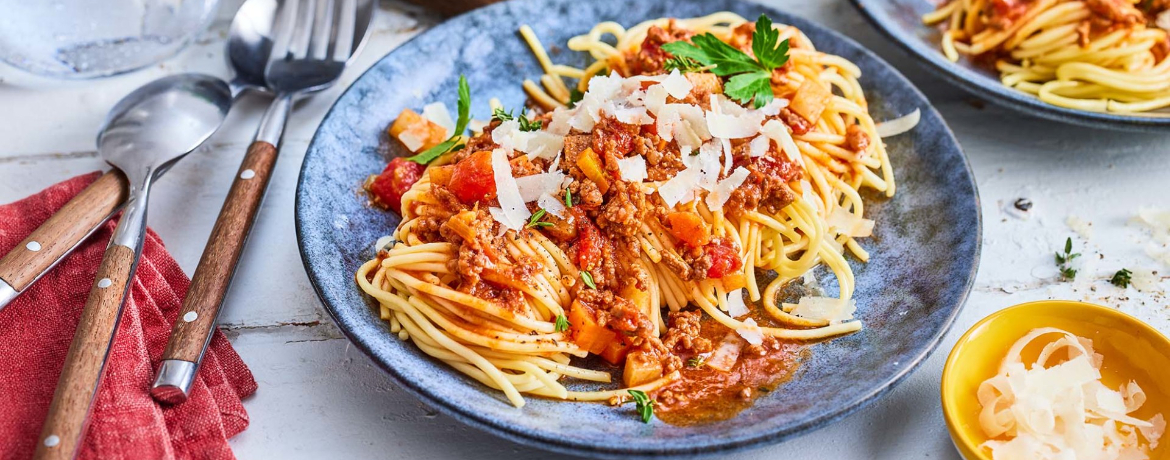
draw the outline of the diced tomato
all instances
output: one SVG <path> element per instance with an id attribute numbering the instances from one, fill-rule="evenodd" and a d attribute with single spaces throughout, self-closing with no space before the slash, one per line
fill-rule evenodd
<path id="1" fill-rule="evenodd" d="M 707 244 L 704 248 L 706 255 L 711 261 L 711 265 L 706 276 L 710 279 L 718 279 L 723 277 L 740 269 L 742 265 L 738 252 L 730 240 L 720 239 Z"/>
<path id="2" fill-rule="evenodd" d="M 460 201 L 466 204 L 472 204 L 478 201 L 492 199 L 496 194 L 496 186 L 491 161 L 491 152 L 486 150 L 477 152 L 455 164 L 450 178 L 449 189 Z"/>
<path id="3" fill-rule="evenodd" d="M 635 136 L 642 129 L 638 126 L 624 124 L 612 117 L 605 117 L 595 125 L 592 134 L 592 147 L 599 155 L 612 155 L 618 158 L 623 158 L 634 149 Z"/>
<path id="4" fill-rule="evenodd" d="M 368 185 L 368 191 L 373 197 L 375 202 L 388 207 L 401 214 L 401 198 L 422 176 L 425 169 L 423 165 L 399 157 L 393 159 L 379 175 Z"/>
<path id="5" fill-rule="evenodd" d="M 599 230 L 580 207 L 576 206 L 570 209 L 577 229 L 578 236 L 576 245 L 577 251 L 578 266 L 584 270 L 592 270 L 601 264 L 602 252 L 602 246 L 604 242 Z"/>

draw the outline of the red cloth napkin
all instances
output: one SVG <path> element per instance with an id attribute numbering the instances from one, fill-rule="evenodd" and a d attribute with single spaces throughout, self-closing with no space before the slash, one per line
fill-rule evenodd
<path id="1" fill-rule="evenodd" d="M 175 406 L 159 406 L 147 393 L 190 281 L 151 230 L 147 232 L 142 256 L 106 368 L 103 383 L 94 403 L 79 459 L 234 459 L 226 440 L 243 431 L 249 421 L 240 399 L 254 393 L 257 387 L 252 375 L 221 332 L 215 332 L 188 401 Z M 115 226 L 111 220 L 76 250 L 0 312 L 0 459 L 31 458 L 72 338 L 103 253 Z M 10 250 L 65 203 L 100 175 L 96 172 L 66 180 L 22 201 L 0 206 L 0 255 Z"/>

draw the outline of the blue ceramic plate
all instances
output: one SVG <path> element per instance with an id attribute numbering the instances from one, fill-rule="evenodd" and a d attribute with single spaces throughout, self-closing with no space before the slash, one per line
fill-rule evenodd
<path id="1" fill-rule="evenodd" d="M 1163 113 L 1155 115 L 1127 115 L 1103 113 L 1064 108 L 1046 103 L 1031 95 L 1002 85 L 997 74 L 992 70 L 977 66 L 965 59 L 955 62 L 949 61 L 942 53 L 940 45 L 941 33 L 939 29 L 922 24 L 921 16 L 935 9 L 936 0 L 851 0 L 878 29 L 941 77 L 973 94 L 1021 112 L 1057 121 L 1098 128 L 1105 128 L 1135 131 L 1161 131 L 1170 130 L 1170 114 Z"/>
<path id="2" fill-rule="evenodd" d="M 339 99 L 319 127 L 305 158 L 297 191 L 296 224 L 303 260 L 315 289 L 344 333 L 398 382 L 421 399 L 458 420 L 521 443 L 562 452 L 605 457 L 653 457 L 721 453 L 780 441 L 829 424 L 879 397 L 907 375 L 935 348 L 967 297 L 977 267 L 981 236 L 980 204 L 968 164 L 950 130 L 924 96 L 893 68 L 848 38 L 782 12 L 735 0 L 648 0 L 640 1 L 520 0 L 490 6 L 447 21 L 394 50 L 358 79 Z M 488 98 L 497 96 L 507 107 L 519 107 L 525 99 L 520 82 L 540 75 L 540 67 L 515 31 L 527 23 L 551 50 L 553 61 L 582 66 L 587 56 L 564 49 L 567 39 L 602 21 L 617 21 L 628 26 L 650 18 L 698 16 L 729 9 L 751 19 L 766 12 L 774 21 L 797 25 L 822 49 L 848 58 L 864 70 L 862 81 L 876 119 L 884 120 L 921 108 L 922 118 L 915 131 L 887 140 L 898 183 L 898 195 L 889 201 L 869 197 L 866 210 L 878 223 L 875 236 L 862 243 L 873 256 L 869 264 L 856 263 L 858 315 L 867 328 L 862 332 L 813 346 L 794 378 L 733 419 L 701 426 L 675 427 L 656 420 L 644 425 L 630 409 L 597 404 L 562 402 L 529 397 L 525 408 L 514 408 L 501 396 L 392 336 L 371 300 L 360 292 L 353 279 L 356 268 L 374 256 L 373 243 L 391 232 L 399 220 L 393 213 L 367 207 L 359 186 L 369 174 L 380 172 L 389 159 L 380 144 L 384 130 L 402 109 L 440 100 L 453 107 L 459 74 L 466 74 L 472 90 L 472 113 L 477 119 L 489 118 Z"/>

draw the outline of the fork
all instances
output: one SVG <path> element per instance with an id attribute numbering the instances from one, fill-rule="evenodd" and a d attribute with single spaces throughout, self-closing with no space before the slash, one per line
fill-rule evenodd
<path id="1" fill-rule="evenodd" d="M 161 402 L 175 404 L 186 400 L 215 327 L 215 323 L 246 240 L 257 215 L 278 155 L 281 138 L 295 100 L 329 87 L 338 80 L 348 61 L 365 39 L 372 10 L 370 0 L 288 0 L 280 2 L 277 12 L 273 45 L 265 71 L 266 86 L 276 95 L 261 120 L 254 142 L 249 147 L 214 226 L 179 313 L 151 390 L 152 397 Z M 355 38 L 355 28 L 360 26 L 362 35 Z"/>

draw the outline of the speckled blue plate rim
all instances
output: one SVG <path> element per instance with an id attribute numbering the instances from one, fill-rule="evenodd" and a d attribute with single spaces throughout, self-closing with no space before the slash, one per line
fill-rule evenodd
<path id="1" fill-rule="evenodd" d="M 945 80 L 977 96 L 986 96 L 996 103 L 1023 113 L 1061 122 L 1096 128 L 1106 128 L 1129 131 L 1148 132 L 1164 132 L 1170 129 L 1170 117 L 1131 116 L 1071 109 L 1050 104 L 1016 90 L 1006 87 L 996 78 L 970 70 L 946 59 L 939 48 L 925 45 L 922 41 L 908 34 L 892 21 L 880 16 L 870 5 L 876 0 L 849 0 L 875 28 L 923 64 Z"/>
<path id="2" fill-rule="evenodd" d="M 927 345 L 906 367 L 870 392 L 859 396 L 836 411 L 809 419 L 781 433 L 762 433 L 737 439 L 669 449 L 638 450 L 624 449 L 616 445 L 578 444 L 521 430 L 490 418 L 481 417 L 476 412 L 434 396 L 431 391 L 403 377 L 395 367 L 379 359 L 371 359 L 390 375 L 397 384 L 419 399 L 461 422 L 518 443 L 564 453 L 609 458 L 651 458 L 708 456 L 729 453 L 763 445 L 779 443 L 826 426 L 856 412 L 886 394 L 920 366 L 925 359 L 936 350 L 943 337 L 950 329 L 970 294 L 980 262 L 983 227 L 979 194 L 969 161 L 951 130 L 934 107 L 928 104 L 921 107 L 925 118 L 936 118 L 945 137 L 958 151 L 969 187 L 973 194 L 976 225 L 969 273 L 963 286 L 961 297 Z M 804 19 L 766 6 L 750 4 L 752 8 L 772 15 L 776 22 L 791 24 L 803 30 L 817 30 L 836 39 L 883 66 L 920 100 L 929 101 L 908 79 L 878 56 L 848 37 Z M 341 314 L 327 301 L 327 294 L 306 245 L 302 243 L 297 246 L 315 292 L 322 300 L 326 309 L 348 339 L 368 356 L 377 355 L 370 344 L 352 332 L 355 324 Z M 298 243 L 306 238 L 305 215 L 302 199 L 305 182 L 298 179 L 295 203 L 295 227 Z M 397 49 L 431 32 L 457 26 L 459 19 L 486 11 L 503 8 L 504 4 L 495 4 L 457 16 L 403 43 Z M 334 103 L 326 115 L 327 120 L 351 89 L 352 84 Z M 374 63 L 358 80 L 375 69 L 380 64 Z M 311 147 L 321 134 L 319 130 L 310 142 Z M 305 176 L 306 162 L 301 167 L 301 178 Z M 379 63 L 391 56 L 393 49 Z"/>

